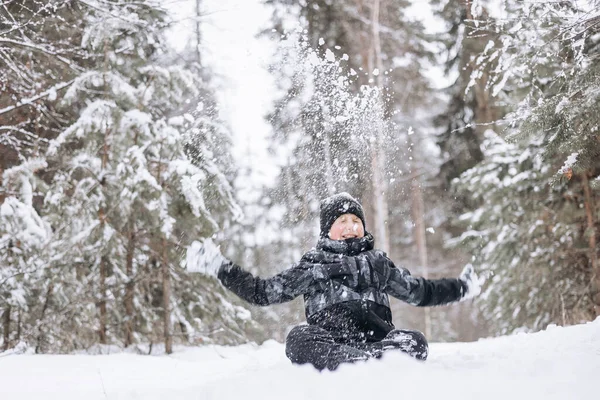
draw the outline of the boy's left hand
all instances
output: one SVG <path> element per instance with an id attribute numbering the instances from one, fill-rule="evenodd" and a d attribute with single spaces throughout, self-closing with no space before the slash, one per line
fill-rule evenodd
<path id="1" fill-rule="evenodd" d="M 466 289 L 461 300 L 466 300 L 478 296 L 481 292 L 482 285 L 485 281 L 485 277 L 478 277 L 473 268 L 472 264 L 467 264 L 461 273 L 459 279 L 466 285 Z"/>

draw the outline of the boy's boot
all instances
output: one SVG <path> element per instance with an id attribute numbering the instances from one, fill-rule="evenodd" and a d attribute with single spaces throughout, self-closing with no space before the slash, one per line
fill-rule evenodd
<path id="1" fill-rule="evenodd" d="M 428 353 L 428 344 L 426 339 L 422 333 L 418 331 L 402 330 L 391 330 L 381 342 L 383 346 L 383 350 L 398 349 L 420 360 L 426 360 Z"/>

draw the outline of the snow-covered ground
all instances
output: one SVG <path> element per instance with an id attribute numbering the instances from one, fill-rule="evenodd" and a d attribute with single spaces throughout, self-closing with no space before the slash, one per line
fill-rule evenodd
<path id="1" fill-rule="evenodd" d="M 64 355 L 0 354 L 0 399 L 58 399 L 62 400 L 125 399 L 242 399 L 246 400 L 341 399 L 476 399 L 589 399 L 598 397 L 597 381 L 600 370 L 600 318 L 594 322 L 565 328 L 553 326 L 543 332 L 482 340 L 471 343 L 435 343 L 431 345 L 429 361 L 422 363 L 397 353 L 364 363 L 342 366 L 337 371 L 320 373 L 309 366 L 294 366 L 285 358 L 283 344 L 270 341 L 261 346 L 245 345 L 234 347 L 210 346 L 199 348 L 179 348 L 173 355 L 149 356 L 129 354 L 91 355 Z"/>

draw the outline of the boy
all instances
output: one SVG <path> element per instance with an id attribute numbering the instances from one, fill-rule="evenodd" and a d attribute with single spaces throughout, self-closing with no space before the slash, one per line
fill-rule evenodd
<path id="1" fill-rule="evenodd" d="M 188 269 L 218 277 L 222 284 L 243 299 L 255 305 L 267 305 L 289 301 L 300 295 L 304 296 L 307 325 L 295 326 L 286 337 L 286 354 L 293 363 L 310 363 L 318 369 L 335 369 L 342 363 L 381 357 L 386 350 L 398 349 L 420 360 L 427 359 L 428 345 L 423 333 L 416 331 L 394 329 L 388 295 L 418 306 L 441 305 L 473 297 L 480 293 L 480 281 L 468 265 L 458 279 L 429 280 L 412 277 L 407 269 L 396 267 L 384 252 L 374 249 L 374 237 L 365 230 L 364 212 L 359 202 L 347 193 L 340 193 L 322 201 L 320 211 L 320 237 L 315 248 L 304 255 L 299 263 L 273 277 L 266 279 L 256 277 L 222 256 L 216 246 L 209 239 L 201 245 L 197 241 L 188 254 Z"/>

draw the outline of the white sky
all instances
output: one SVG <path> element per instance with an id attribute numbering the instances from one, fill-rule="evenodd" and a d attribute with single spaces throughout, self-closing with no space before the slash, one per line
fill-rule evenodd
<path id="1" fill-rule="evenodd" d="M 266 68 L 274 46 L 265 38 L 260 39 L 256 37 L 260 30 L 268 26 L 270 12 L 262 5 L 260 0 L 203 0 L 205 9 L 208 14 L 204 28 L 205 61 L 216 74 L 217 96 L 222 108 L 223 117 L 227 119 L 233 131 L 235 142 L 234 157 L 244 164 L 249 161 L 244 155 L 251 154 L 251 165 L 255 170 L 257 178 L 264 183 L 275 177 L 276 171 L 267 163 L 258 162 L 267 160 L 267 137 L 272 129 L 264 117 L 271 108 L 275 88 L 273 80 Z"/>
<path id="2" fill-rule="evenodd" d="M 243 187 L 237 188 L 244 191 L 250 190 L 250 186 L 272 183 L 277 174 L 274 164 L 267 152 L 268 138 L 272 129 L 263 116 L 270 110 L 275 90 L 275 83 L 266 69 L 274 47 L 266 38 L 257 38 L 257 34 L 268 26 L 270 11 L 258 0 L 202 0 L 202 45 L 203 65 L 207 66 L 214 74 L 213 82 L 222 117 L 232 129 L 234 142 L 233 155 L 241 168 L 248 168 L 252 170 L 252 180 L 238 183 Z M 182 21 L 181 25 L 173 35 L 173 40 L 180 49 L 184 47 L 185 37 L 195 32 L 192 21 L 186 21 L 186 17 L 195 13 L 195 0 L 165 0 L 169 7 Z"/>

